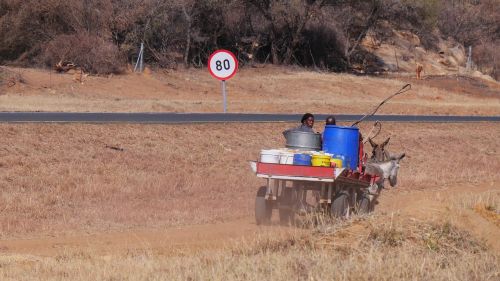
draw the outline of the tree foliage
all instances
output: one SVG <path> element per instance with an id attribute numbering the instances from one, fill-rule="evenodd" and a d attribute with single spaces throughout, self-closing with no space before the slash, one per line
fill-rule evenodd
<path id="1" fill-rule="evenodd" d="M 388 21 L 402 29 L 410 30 L 418 34 L 427 48 L 435 47 L 435 30 L 440 30 L 444 34 L 455 38 L 464 44 L 482 45 L 481 56 L 488 56 L 491 43 L 498 39 L 500 30 L 498 21 L 499 9 L 494 0 L 457 1 L 450 0 L 249 0 L 40 0 L 0 0 L 0 61 L 15 61 L 19 63 L 53 65 L 62 59 L 78 63 L 96 73 L 119 71 L 124 64 L 135 59 L 140 42 L 146 45 L 146 60 L 161 67 L 198 66 L 205 64 L 210 53 L 216 49 L 225 48 L 235 52 L 242 64 L 258 62 L 290 65 L 294 64 L 337 71 L 347 71 L 371 55 L 361 47 L 360 43 L 370 30 L 377 30 L 381 21 Z M 105 62 L 113 63 L 111 67 L 102 67 Z"/>

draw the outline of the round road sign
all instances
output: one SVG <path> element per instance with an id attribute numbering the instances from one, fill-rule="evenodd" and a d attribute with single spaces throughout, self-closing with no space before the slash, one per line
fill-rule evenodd
<path id="1" fill-rule="evenodd" d="M 208 68 L 212 76 L 218 79 L 223 81 L 227 80 L 231 78 L 235 75 L 238 68 L 238 62 L 234 54 L 227 50 L 216 50 L 210 57 L 208 61 Z"/>

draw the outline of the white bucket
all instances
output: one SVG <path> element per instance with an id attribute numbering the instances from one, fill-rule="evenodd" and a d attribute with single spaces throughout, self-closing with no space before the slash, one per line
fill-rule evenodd
<path id="1" fill-rule="evenodd" d="M 278 150 L 261 150 L 260 161 L 260 162 L 265 163 L 273 163 L 277 164 L 280 163 L 280 151 Z"/>
<path id="2" fill-rule="evenodd" d="M 286 151 L 282 151 L 280 154 L 280 162 L 278 163 L 282 164 L 293 165 L 294 153 L 292 152 Z"/>

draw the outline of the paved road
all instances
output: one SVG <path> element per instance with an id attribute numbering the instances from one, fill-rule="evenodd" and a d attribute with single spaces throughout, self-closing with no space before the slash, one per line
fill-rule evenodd
<path id="1" fill-rule="evenodd" d="M 221 113 L 69 113 L 47 112 L 0 112 L 0 122 L 24 122 L 28 123 L 49 122 L 76 123 L 161 123 L 169 124 L 182 123 L 209 123 L 232 122 L 296 122 L 301 119 L 302 114 L 262 114 L 240 113 L 229 113 L 225 114 Z M 406 122 L 500 122 L 500 116 L 447 116 L 403 115 L 376 115 L 365 119 L 367 121 Z M 341 114 L 335 115 L 338 121 L 353 122 L 360 119 L 363 115 L 348 115 Z M 324 120 L 327 115 L 321 114 L 316 114 L 316 120 Z"/>

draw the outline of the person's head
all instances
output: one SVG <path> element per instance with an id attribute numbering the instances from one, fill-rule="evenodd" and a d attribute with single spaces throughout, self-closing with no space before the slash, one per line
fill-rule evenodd
<path id="1" fill-rule="evenodd" d="M 336 125 L 336 120 L 334 116 L 328 116 L 326 119 L 326 125 Z"/>
<path id="2" fill-rule="evenodd" d="M 307 126 L 311 128 L 313 127 L 314 123 L 314 115 L 310 113 L 305 113 L 307 114 L 304 114 L 301 120 L 301 122 L 302 124 Z"/>

